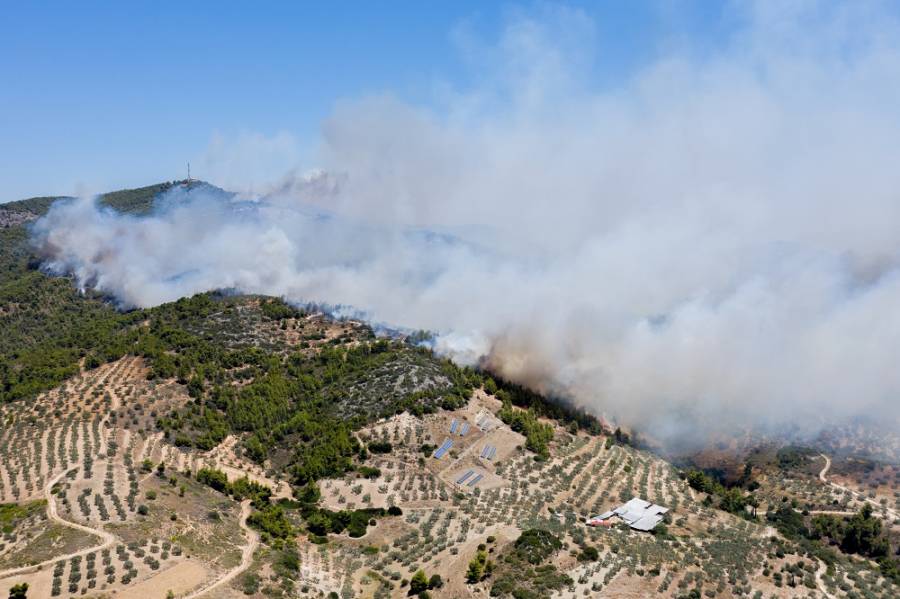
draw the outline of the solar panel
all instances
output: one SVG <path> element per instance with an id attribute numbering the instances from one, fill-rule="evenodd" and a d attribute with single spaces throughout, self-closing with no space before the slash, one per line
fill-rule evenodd
<path id="1" fill-rule="evenodd" d="M 465 436 L 469 430 L 470 426 L 468 422 L 465 422 L 462 426 L 462 427 L 459 434 L 462 436 Z"/>
<path id="2" fill-rule="evenodd" d="M 496 453 L 497 449 L 496 447 L 492 447 L 490 451 L 490 456 L 489 454 L 488 459 L 493 459 Z"/>
<path id="3" fill-rule="evenodd" d="M 454 419 L 451 424 L 450 428 L 450 432 L 452 433 L 455 433 L 458 425 L 458 423 L 456 419 Z"/>
<path id="4" fill-rule="evenodd" d="M 478 475 L 467 483 L 467 486 L 472 487 L 478 483 L 483 477 L 483 474 L 478 474 Z"/>
<path id="5" fill-rule="evenodd" d="M 481 458 L 485 458 L 486 457 L 488 452 L 489 452 L 489 447 L 491 446 L 485 446 L 482 451 L 480 456 Z"/>
<path id="6" fill-rule="evenodd" d="M 461 476 L 456 482 L 457 484 L 461 484 L 467 480 L 474 472 L 474 470 L 469 470 Z"/>
<path id="7" fill-rule="evenodd" d="M 443 443 L 433 454 L 433 458 L 440 459 L 452 446 L 453 442 L 449 439 L 445 439 Z"/>

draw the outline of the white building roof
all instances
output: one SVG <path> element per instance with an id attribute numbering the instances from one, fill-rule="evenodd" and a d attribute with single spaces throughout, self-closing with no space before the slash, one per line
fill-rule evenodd
<path id="1" fill-rule="evenodd" d="M 656 527 L 662 520 L 662 516 L 653 514 L 648 514 L 634 522 L 630 523 L 631 527 L 637 530 L 645 531 L 649 531 Z"/>
<path id="2" fill-rule="evenodd" d="M 638 530 L 647 531 L 651 530 L 664 519 L 662 515 L 669 511 L 668 508 L 659 505 L 653 504 L 645 500 L 635 497 L 612 511 L 601 514 L 598 518 L 604 520 L 614 515 L 618 516 L 633 528 Z"/>

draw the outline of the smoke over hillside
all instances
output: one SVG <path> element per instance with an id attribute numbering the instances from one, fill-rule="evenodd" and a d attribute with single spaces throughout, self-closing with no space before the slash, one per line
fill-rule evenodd
<path id="1" fill-rule="evenodd" d="M 323 129 L 317 173 L 288 175 L 264 195 L 232 200 L 203 190 L 174 190 L 154 216 L 136 218 L 105 212 L 88 199 L 57 206 L 33 228 L 36 242 L 54 271 L 74 273 L 80 284 L 111 292 L 126 305 L 149 306 L 208 289 L 229 287 L 297 300 L 352 305 L 380 323 L 438 331 L 437 348 L 465 362 L 481 359 L 502 374 L 668 438 L 737 425 L 809 427 L 862 414 L 878 414 L 896 427 L 900 401 L 900 186 L 900 27 L 875 8 L 783 10 L 784 3 L 754 5 L 726 51 L 699 60 L 686 51 L 671 51 L 616 86 L 597 89 L 585 84 L 592 25 L 574 11 L 512 20 L 495 46 L 477 48 L 482 85 L 468 91 L 444 91 L 436 105 L 416 106 L 386 95 L 341 103 Z"/>

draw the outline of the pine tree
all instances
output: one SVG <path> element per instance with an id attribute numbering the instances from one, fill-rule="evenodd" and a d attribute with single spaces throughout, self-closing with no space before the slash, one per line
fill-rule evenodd
<path id="1" fill-rule="evenodd" d="M 424 571 L 420 569 L 415 573 L 410 582 L 410 590 L 413 594 L 417 594 L 428 589 L 428 579 Z"/>

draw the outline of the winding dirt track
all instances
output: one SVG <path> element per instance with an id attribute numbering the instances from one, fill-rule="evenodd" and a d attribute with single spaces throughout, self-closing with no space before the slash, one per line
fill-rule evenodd
<path id="1" fill-rule="evenodd" d="M 110 533 L 103 530 L 68 521 L 59 516 L 55 500 L 51 489 L 67 472 L 62 471 L 47 482 L 44 489 L 44 497 L 47 502 L 47 514 L 51 520 L 69 528 L 73 528 L 103 539 L 103 543 L 99 545 L 61 556 L 57 556 L 53 558 L 37 564 L 0 571 L 0 578 L 5 578 L 9 576 L 31 572 L 61 560 L 67 560 L 73 557 L 86 555 L 90 553 L 112 547 L 116 542 L 116 537 Z M 100 427 L 104 428 L 109 419 L 110 412 L 119 408 L 121 401 L 117 393 L 114 390 L 111 394 L 112 401 L 110 409 L 100 420 Z M 113 370 L 106 370 L 100 382 L 92 384 L 91 389 L 95 389 L 110 376 Z M 104 454 L 107 450 L 107 442 L 104 435 L 101 439 L 101 446 Z"/>
<path id="2" fill-rule="evenodd" d="M 826 475 L 831 466 L 831 460 L 826 454 L 822 453 L 821 455 L 826 461 L 825 465 L 819 474 L 819 478 L 822 482 L 851 495 L 855 498 L 870 504 L 878 511 L 884 511 L 893 519 L 897 520 L 900 516 L 896 510 L 883 506 L 875 500 L 849 488 L 832 481 L 828 481 Z M 829 512 L 818 512 L 821 513 L 831 513 Z"/>
<path id="3" fill-rule="evenodd" d="M 231 581 L 243 572 L 250 566 L 253 556 L 259 544 L 259 535 L 253 530 L 247 526 L 246 521 L 250 513 L 250 500 L 244 500 L 241 505 L 241 514 L 239 522 L 240 526 L 248 536 L 248 543 L 243 549 L 241 562 L 239 565 L 225 573 L 223 576 L 204 587 L 184 597 L 183 599 L 194 599 L 203 595 Z"/>
<path id="4" fill-rule="evenodd" d="M 63 555 L 57 556 L 39 563 L 0 571 L 0 579 L 33 572 L 62 560 L 67 560 L 77 556 L 81 556 L 112 547 L 118 541 L 113 534 L 106 531 L 66 520 L 59 516 L 55 499 L 52 493 L 53 486 L 66 475 L 66 470 L 54 476 L 45 486 L 43 492 L 47 505 L 47 512 L 49 519 L 61 525 L 78 530 L 103 539 L 101 544 Z M 251 512 L 250 501 L 246 500 L 241 505 L 240 526 L 246 533 L 248 540 L 247 545 L 243 547 L 241 563 L 210 584 L 184 597 L 184 599 L 195 599 L 231 581 L 247 569 L 259 544 L 259 535 L 246 525 L 246 521 Z M 117 394 L 112 392 L 112 410 L 117 409 L 121 403 Z M 101 426 L 105 425 L 109 417 L 108 413 L 101 420 Z"/>
<path id="5" fill-rule="evenodd" d="M 94 546 L 64 555 L 54 557 L 41 563 L 0 571 L 0 578 L 32 572 L 61 560 L 67 560 L 73 557 L 80 556 L 112 547 L 117 539 L 110 533 L 103 530 L 68 521 L 58 515 L 55 499 L 52 493 L 52 488 L 67 472 L 61 472 L 49 481 L 44 489 L 44 497 L 47 502 L 47 513 L 50 520 L 60 524 L 101 538 L 103 541 L 100 545 Z"/>
<path id="6" fill-rule="evenodd" d="M 827 484 L 828 482 L 826 475 L 831 466 L 831 459 L 824 453 L 819 455 L 825 459 L 825 464 L 823 468 L 819 474 L 819 478 L 822 482 Z"/>

